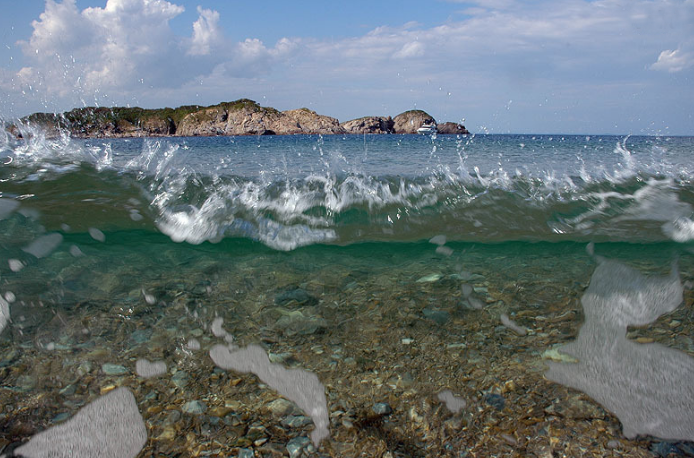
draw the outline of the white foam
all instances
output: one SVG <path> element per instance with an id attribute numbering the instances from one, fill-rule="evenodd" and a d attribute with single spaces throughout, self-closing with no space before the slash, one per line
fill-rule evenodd
<path id="1" fill-rule="evenodd" d="M 523 336 L 527 335 L 527 329 L 517 324 L 513 321 L 505 314 L 500 314 L 500 320 L 503 325 L 513 331 L 517 334 Z"/>
<path id="2" fill-rule="evenodd" d="M 101 242 L 105 242 L 105 235 L 101 230 L 92 227 L 92 228 L 87 229 L 91 237 L 95 240 Z"/>
<path id="3" fill-rule="evenodd" d="M 446 390 L 439 393 L 437 397 L 440 401 L 444 402 L 447 408 L 453 413 L 457 413 L 466 407 L 466 402 L 464 399 L 454 396 L 450 390 Z"/>
<path id="4" fill-rule="evenodd" d="M 0 297 L 0 334 L 10 321 L 10 304 L 5 300 Z"/>
<path id="5" fill-rule="evenodd" d="M 115 458 L 135 458 L 143 448 L 147 440 L 147 429 L 138 409 L 134 396 L 127 388 L 122 387 L 114 390 L 83 407 L 70 419 L 64 423 L 50 428 L 33 436 L 27 443 L 16 449 L 18 455 L 36 458 L 90 458 L 94 457 Z"/>
<path id="6" fill-rule="evenodd" d="M 664 233 L 673 240 L 677 242 L 684 243 L 694 240 L 694 221 L 687 217 L 681 216 L 674 221 L 665 223 L 662 228 Z"/>
<path id="7" fill-rule="evenodd" d="M 166 363 L 162 361 L 158 361 L 152 362 L 146 359 L 138 359 L 136 363 L 136 373 L 141 377 L 145 378 L 149 378 L 161 375 L 166 373 L 167 369 Z"/>
<path id="8" fill-rule="evenodd" d="M 8 216 L 15 210 L 19 207 L 19 203 L 15 200 L 6 198 L 0 198 L 0 220 L 4 219 Z"/>
<path id="9" fill-rule="evenodd" d="M 39 237 L 26 247 L 22 248 L 23 251 L 32 255 L 38 258 L 42 258 L 51 254 L 63 241 L 63 236 L 58 233 L 53 233 L 45 235 Z"/>
<path id="10" fill-rule="evenodd" d="M 613 261 L 601 260 L 592 277 L 590 284 L 581 301 L 585 314 L 585 321 L 576 340 L 556 349 L 577 361 L 569 364 L 549 362 L 548 379 L 583 391 L 616 415 L 622 423 L 624 435 L 631 439 L 638 435 L 650 435 L 665 439 L 694 441 L 694 376 L 694 359 L 683 352 L 654 343 L 641 345 L 626 338 L 628 325 L 640 326 L 653 322 L 661 315 L 672 311 L 682 302 L 683 290 L 676 268 L 669 277 L 645 277 L 635 270 Z"/>
<path id="11" fill-rule="evenodd" d="M 329 436 L 329 415 L 325 393 L 325 389 L 315 374 L 299 369 L 287 369 L 279 364 L 271 364 L 267 354 L 260 346 L 252 345 L 242 349 L 231 349 L 227 346 L 217 345 L 210 350 L 210 356 L 216 365 L 224 369 L 229 369 L 244 373 L 251 372 L 257 375 L 259 379 L 277 391 L 286 398 L 292 401 L 313 419 L 315 428 L 311 435 L 312 441 L 316 447 L 320 444 L 321 440 Z"/>

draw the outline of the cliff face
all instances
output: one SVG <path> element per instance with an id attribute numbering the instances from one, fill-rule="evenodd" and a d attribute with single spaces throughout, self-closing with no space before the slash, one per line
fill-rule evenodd
<path id="1" fill-rule="evenodd" d="M 346 122 L 341 125 L 346 132 L 350 134 L 380 134 L 395 133 L 393 128 L 394 124 L 393 120 L 390 116 L 386 118 L 373 116 L 368 116 L 366 117 L 360 118 Z"/>
<path id="2" fill-rule="evenodd" d="M 421 110 L 411 110 L 400 114 L 393 119 L 394 123 L 394 130 L 396 134 L 415 134 L 420 127 L 424 124 L 436 125 L 434 118 L 427 113 Z"/>
<path id="3" fill-rule="evenodd" d="M 458 123 L 448 122 L 437 125 L 437 132 L 440 134 L 450 134 L 465 135 L 469 135 L 470 133 L 465 127 L 464 125 Z"/>
<path id="4" fill-rule="evenodd" d="M 248 135 L 321 134 L 335 134 L 346 132 L 340 126 L 337 119 L 321 115 L 305 108 L 280 112 L 272 108 L 262 107 L 251 100 L 243 100 L 227 104 L 222 104 L 187 115 L 181 122 L 176 132 L 178 136 Z"/>
<path id="5" fill-rule="evenodd" d="M 422 110 L 413 110 L 402 113 L 394 118 L 373 116 L 363 117 L 340 124 L 336 118 L 320 115 L 306 108 L 281 112 L 273 108 L 263 107 L 248 98 L 207 107 L 192 105 L 175 108 L 147 109 L 126 107 L 100 108 L 89 107 L 76 109 L 60 114 L 36 113 L 20 120 L 20 124 L 7 128 L 19 138 L 23 125 L 34 125 L 43 129 L 48 136 L 56 136 L 65 131 L 78 138 L 166 136 L 219 136 L 313 134 L 381 134 L 386 133 L 413 134 L 424 124 L 436 124 L 434 118 Z M 445 122 L 439 128 L 440 133 L 468 134 L 464 126 Z"/>

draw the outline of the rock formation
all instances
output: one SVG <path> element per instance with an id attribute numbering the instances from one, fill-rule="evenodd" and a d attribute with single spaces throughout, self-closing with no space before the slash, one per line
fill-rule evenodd
<path id="1" fill-rule="evenodd" d="M 389 115 L 387 118 L 374 116 L 368 116 L 341 123 L 342 128 L 349 134 L 381 134 L 394 133 L 394 124 L 393 120 Z"/>
<path id="2" fill-rule="evenodd" d="M 446 122 L 437 125 L 437 132 L 440 134 L 452 134 L 467 135 L 471 133 L 466 129 L 464 125 L 457 123 L 450 122 Z"/>
<path id="3" fill-rule="evenodd" d="M 76 109 L 60 114 L 36 113 L 21 119 L 15 124 L 4 128 L 18 139 L 24 135 L 33 135 L 36 127 L 48 137 L 56 137 L 66 132 L 77 138 L 189 136 L 220 136 L 318 134 L 324 135 L 337 134 L 413 134 L 424 124 L 436 124 L 434 118 L 422 110 L 411 110 L 400 114 L 394 118 L 374 116 L 363 117 L 340 124 L 335 118 L 318 114 L 314 111 L 304 108 L 280 112 L 272 107 L 263 107 L 250 99 L 242 99 L 232 102 L 226 102 L 207 107 L 192 105 L 175 108 L 147 109 L 136 107 L 89 107 Z M 439 133 L 465 134 L 469 133 L 461 124 L 445 123 L 439 126 Z"/>
<path id="4" fill-rule="evenodd" d="M 432 124 L 436 125 L 436 122 L 434 118 L 424 111 L 420 110 L 410 110 L 396 116 L 393 120 L 394 122 L 394 132 L 397 134 L 416 134 L 418 129 L 425 124 Z"/>

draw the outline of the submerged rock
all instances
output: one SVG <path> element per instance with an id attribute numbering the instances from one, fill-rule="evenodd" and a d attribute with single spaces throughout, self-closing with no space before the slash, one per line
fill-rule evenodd
<path id="1" fill-rule="evenodd" d="M 470 133 L 463 124 L 456 123 L 450 122 L 446 122 L 437 125 L 437 133 L 446 135 L 449 134 L 453 135 L 457 134 L 458 135 L 469 135 Z"/>
<path id="2" fill-rule="evenodd" d="M 416 134 L 418 129 L 424 124 L 436 124 L 434 118 L 424 111 L 420 110 L 409 110 L 398 115 L 393 119 L 394 125 L 393 127 L 396 134 Z"/>
<path id="3" fill-rule="evenodd" d="M 394 120 L 389 116 L 385 118 L 376 116 L 367 116 L 357 119 L 351 120 L 341 124 L 342 128 L 349 134 L 383 134 L 394 133 Z"/>

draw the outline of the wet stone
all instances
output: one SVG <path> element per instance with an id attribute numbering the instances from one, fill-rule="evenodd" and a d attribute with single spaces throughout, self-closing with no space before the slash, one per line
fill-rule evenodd
<path id="1" fill-rule="evenodd" d="M 138 344 L 142 344 L 150 340 L 152 334 L 151 330 L 138 329 L 132 333 L 130 337 L 132 341 Z"/>
<path id="2" fill-rule="evenodd" d="M 180 411 L 176 410 L 171 410 L 166 416 L 164 420 L 163 421 L 163 425 L 170 425 L 174 424 L 180 420 L 181 416 L 182 416 Z"/>
<path id="3" fill-rule="evenodd" d="M 430 309 L 431 308 L 426 308 L 422 310 L 423 315 L 428 319 L 433 321 L 439 325 L 443 325 L 447 323 L 450 318 L 450 314 L 446 311 Z"/>
<path id="4" fill-rule="evenodd" d="M 279 398 L 267 404 L 268 409 L 275 418 L 280 417 L 293 415 L 297 415 L 302 413 L 298 406 L 294 403 L 290 401 L 283 398 Z"/>
<path id="5" fill-rule="evenodd" d="M 207 408 L 205 404 L 200 401 L 194 400 L 195 401 L 190 401 L 186 403 L 181 407 L 183 412 L 195 415 L 199 415 L 205 412 L 206 408 Z"/>
<path id="6" fill-rule="evenodd" d="M 392 413 L 392 409 L 389 404 L 380 402 L 382 403 L 376 403 L 373 405 L 371 410 L 377 415 L 381 416 L 388 415 Z"/>
<path id="7" fill-rule="evenodd" d="M 183 389 L 188 383 L 189 377 L 187 373 L 183 371 L 179 371 L 171 377 L 171 381 L 179 388 Z"/>
<path id="8" fill-rule="evenodd" d="M 125 366 L 108 363 L 106 363 L 102 365 L 102 371 L 107 375 L 122 375 L 127 373 L 129 371 L 124 367 Z"/>
<path id="9" fill-rule="evenodd" d="M 289 454 L 290 458 L 295 458 L 300 456 L 305 449 L 306 451 L 311 444 L 309 437 L 300 436 L 302 437 L 297 437 L 289 441 L 286 448 Z"/>
<path id="10" fill-rule="evenodd" d="M 293 428 L 301 428 L 308 425 L 313 424 L 313 420 L 309 417 L 301 415 L 296 416 L 290 416 L 282 420 L 281 424 L 286 427 Z"/>
<path id="11" fill-rule="evenodd" d="M 484 397 L 484 401 L 489 405 L 493 407 L 498 410 L 502 410 L 505 405 L 505 401 L 504 397 L 498 394 L 486 394 Z"/>
<path id="12" fill-rule="evenodd" d="M 285 291 L 278 293 L 275 297 L 275 304 L 281 306 L 285 306 L 294 303 L 301 305 L 314 305 L 318 303 L 318 299 L 308 294 L 308 292 L 301 288 L 296 288 Z"/>
<path id="13" fill-rule="evenodd" d="M 238 454 L 238 458 L 254 458 L 255 456 L 253 450 L 248 448 L 240 448 Z"/>
<path id="14" fill-rule="evenodd" d="M 252 425 L 248 430 L 246 434 L 246 438 L 252 441 L 255 441 L 259 439 L 267 437 L 266 427 L 262 425 Z"/>
<path id="15" fill-rule="evenodd" d="M 76 391 L 76 387 L 74 384 L 70 384 L 65 387 L 59 391 L 60 394 L 64 396 L 70 396 L 74 395 Z"/>

